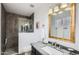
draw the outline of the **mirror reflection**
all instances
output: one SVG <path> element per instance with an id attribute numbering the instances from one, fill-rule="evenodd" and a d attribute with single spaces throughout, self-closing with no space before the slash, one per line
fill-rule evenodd
<path id="1" fill-rule="evenodd" d="M 72 7 L 74 7 L 74 4 L 59 4 L 56 6 L 52 9 L 51 8 L 52 12 L 49 12 L 49 36 L 50 38 L 54 38 L 58 39 L 71 41 L 72 39 L 72 35 L 74 35 L 74 33 L 71 33 L 75 31 L 73 30 L 72 32 L 71 28 L 75 29 L 73 28 L 76 27 L 72 25 L 76 25 L 74 23 L 74 17 L 72 17 L 74 14 L 74 9 L 76 9 Z"/>

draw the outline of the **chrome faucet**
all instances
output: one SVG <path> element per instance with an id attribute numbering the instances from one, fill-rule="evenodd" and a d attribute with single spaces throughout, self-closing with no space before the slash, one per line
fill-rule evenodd
<path id="1" fill-rule="evenodd" d="M 56 47 L 56 42 L 54 42 L 53 45 L 54 46 Z"/>

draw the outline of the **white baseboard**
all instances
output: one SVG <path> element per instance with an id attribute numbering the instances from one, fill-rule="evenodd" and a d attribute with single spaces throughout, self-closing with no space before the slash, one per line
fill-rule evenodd
<path id="1" fill-rule="evenodd" d="M 27 46 L 27 47 L 20 49 L 19 48 L 19 53 L 27 52 L 31 51 L 31 46 Z"/>

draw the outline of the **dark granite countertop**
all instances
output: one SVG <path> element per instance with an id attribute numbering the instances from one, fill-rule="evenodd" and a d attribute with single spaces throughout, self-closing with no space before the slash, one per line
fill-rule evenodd
<path id="1" fill-rule="evenodd" d="M 63 55 L 76 55 L 76 54 L 79 54 L 79 51 L 73 50 L 73 51 L 68 50 L 68 47 L 65 47 L 65 46 L 60 45 L 61 48 L 55 47 L 54 46 L 50 46 L 49 44 L 46 44 L 40 41 L 35 43 L 32 43 L 32 45 L 35 49 L 38 50 L 42 55 L 51 55 L 45 51 L 42 48 L 47 46 L 50 47 L 55 50 L 55 51 L 53 51 L 54 52 L 57 50 L 59 52 L 63 53 Z M 59 55 L 59 53 L 58 54 Z M 52 51 L 51 51 L 52 52 Z M 54 54 L 53 54 L 54 55 Z M 61 54 L 60 55 L 61 55 Z"/>

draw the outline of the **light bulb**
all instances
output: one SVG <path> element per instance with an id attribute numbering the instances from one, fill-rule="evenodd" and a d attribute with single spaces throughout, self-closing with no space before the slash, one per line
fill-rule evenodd
<path id="1" fill-rule="evenodd" d="M 57 5 L 54 9 L 54 12 L 58 12 L 59 11 L 59 7 Z"/>
<path id="2" fill-rule="evenodd" d="M 67 4 L 65 3 L 63 4 L 61 4 L 60 8 L 66 8 L 67 6 Z"/>
<path id="3" fill-rule="evenodd" d="M 53 12 L 53 10 L 51 9 L 49 9 L 49 13 L 47 14 L 52 14 Z"/>
<path id="4" fill-rule="evenodd" d="M 58 14 L 62 14 L 63 12 L 64 11 L 59 11 Z"/>

